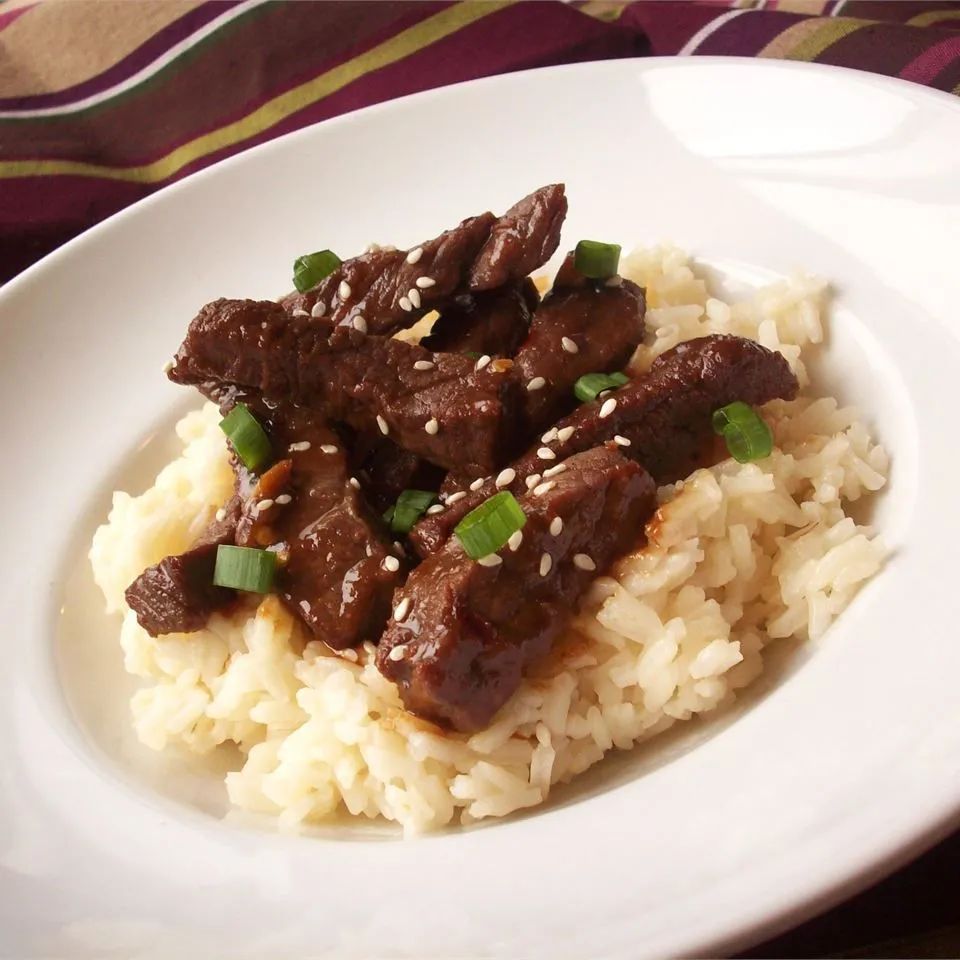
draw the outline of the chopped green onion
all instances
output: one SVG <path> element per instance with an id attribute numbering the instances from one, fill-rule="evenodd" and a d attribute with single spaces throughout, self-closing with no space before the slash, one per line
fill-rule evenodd
<path id="1" fill-rule="evenodd" d="M 276 554 L 266 550 L 228 545 L 220 545 L 217 551 L 213 581 L 215 585 L 261 594 L 269 592 L 273 584 L 276 568 Z"/>
<path id="2" fill-rule="evenodd" d="M 436 499 L 436 494 L 432 492 L 412 489 L 402 491 L 395 504 L 384 514 L 384 518 L 390 525 L 393 531 L 399 533 L 407 533 Z"/>
<path id="3" fill-rule="evenodd" d="M 269 438 L 263 428 L 244 403 L 237 403 L 220 423 L 220 427 L 227 436 L 237 455 L 248 469 L 256 471 L 272 458 L 272 448 Z"/>
<path id="4" fill-rule="evenodd" d="M 294 272 L 293 281 L 296 288 L 299 292 L 304 292 L 314 287 L 323 279 L 339 267 L 342 262 L 338 256 L 328 249 L 298 257 L 294 264 Z"/>
<path id="5" fill-rule="evenodd" d="M 574 265 L 576 270 L 583 275 L 592 279 L 604 279 L 617 275 L 621 250 L 620 245 L 588 240 L 582 240 L 576 246 L 574 256 Z"/>
<path id="6" fill-rule="evenodd" d="M 624 385 L 629 382 L 629 378 L 621 372 L 615 372 L 610 374 L 598 373 L 586 374 L 578 379 L 574 386 L 574 392 L 577 398 L 583 402 L 588 402 L 596 399 L 599 394 L 606 390 L 615 389 Z"/>
<path id="7" fill-rule="evenodd" d="M 454 532 L 468 556 L 475 560 L 496 552 L 504 546 L 513 534 L 524 527 L 527 518 L 519 503 L 509 491 L 502 491 L 487 500 L 466 515 L 456 527 Z"/>
<path id="8" fill-rule="evenodd" d="M 736 401 L 715 411 L 712 418 L 713 431 L 723 437 L 730 455 L 740 463 L 752 462 L 769 456 L 773 447 L 773 437 L 769 426 L 753 408 L 741 401 Z"/>

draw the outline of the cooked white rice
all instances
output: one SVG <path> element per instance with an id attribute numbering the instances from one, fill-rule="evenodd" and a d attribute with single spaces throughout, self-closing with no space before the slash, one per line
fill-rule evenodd
<path id="1" fill-rule="evenodd" d="M 773 637 L 817 638 L 883 561 L 883 547 L 872 531 L 846 515 L 845 506 L 884 486 L 889 459 L 851 408 L 840 408 L 834 399 L 803 396 L 792 402 L 773 402 L 764 409 L 777 441 L 771 457 L 747 466 L 729 460 L 660 491 L 662 506 L 648 527 L 649 545 L 594 582 L 559 653 L 523 685 L 489 728 L 470 737 L 446 735 L 403 711 L 396 689 L 376 671 L 372 646 L 338 657 L 317 641 L 308 643 L 299 625 L 272 596 L 227 616 L 215 615 L 203 632 L 152 639 L 125 605 L 122 591 L 146 566 L 189 546 L 233 490 L 217 409 L 208 404 L 176 424 L 183 452 L 139 498 L 118 491 L 107 523 L 98 530 L 89 556 L 109 611 L 122 614 L 121 642 L 127 670 L 146 681 L 130 704 L 141 742 L 158 750 L 175 743 L 202 754 L 233 740 L 245 755 L 242 767 L 225 778 L 234 805 L 277 815 L 285 826 L 323 819 L 345 809 L 354 816 L 398 821 L 408 833 L 501 815 L 545 802 L 553 784 L 569 780 L 615 748 L 626 749 L 680 721 L 719 707 L 762 671 L 762 648 Z M 784 354 L 806 385 L 801 352 L 821 340 L 824 284 L 801 275 L 765 288 L 744 302 L 729 304 L 710 296 L 686 254 L 672 247 L 639 250 L 624 261 L 623 273 L 648 288 L 650 341 L 633 360 L 638 371 L 679 341 L 717 331 L 751 337 Z"/>

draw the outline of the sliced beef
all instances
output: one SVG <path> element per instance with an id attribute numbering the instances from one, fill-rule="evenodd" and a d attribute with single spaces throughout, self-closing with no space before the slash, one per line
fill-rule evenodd
<path id="1" fill-rule="evenodd" d="M 626 365 L 644 335 L 645 298 L 642 289 L 632 282 L 618 278 L 617 285 L 591 282 L 570 286 L 554 286 L 535 312 L 529 335 L 514 357 L 514 372 L 526 388 L 523 394 L 524 414 L 531 431 L 540 430 L 575 408 L 578 402 L 573 391 L 576 381 L 584 374 L 617 370 Z"/>
<path id="2" fill-rule="evenodd" d="M 337 650 L 377 638 L 388 616 L 390 595 L 402 578 L 403 563 L 387 560 L 397 554 L 385 526 L 369 507 L 351 475 L 348 453 L 339 435 L 315 411 L 286 404 L 269 406 L 250 392 L 234 397 L 246 403 L 270 434 L 276 453 L 284 457 L 264 473 L 243 508 L 235 540 L 240 545 L 275 549 L 280 559 L 276 590 L 287 607 L 305 623 L 315 637 Z"/>
<path id="3" fill-rule="evenodd" d="M 354 325 L 358 322 L 372 333 L 385 334 L 411 325 L 429 310 L 442 308 L 454 294 L 491 289 L 522 278 L 548 260 L 556 248 L 567 207 L 563 184 L 544 187 L 520 201 L 499 219 L 489 212 L 464 220 L 460 225 L 408 251 L 377 249 L 348 260 L 310 291 L 288 295 L 282 302 L 288 311 L 328 317 L 334 325 Z"/>
<path id="4" fill-rule="evenodd" d="M 520 499 L 527 520 L 518 550 L 502 549 L 500 565 L 485 566 L 468 558 L 455 538 L 416 568 L 394 598 L 394 613 L 376 654 L 379 670 L 398 684 L 405 706 L 415 713 L 438 724 L 467 732 L 483 728 L 517 688 L 526 665 L 545 654 L 565 627 L 578 598 L 587 583 L 642 537 L 643 525 L 656 507 L 656 486 L 643 468 L 612 450 L 599 448 L 571 457 L 549 487 Z"/>
<path id="5" fill-rule="evenodd" d="M 527 489 L 527 480 L 575 453 L 620 436 L 628 445 L 621 447 L 622 452 L 646 466 L 659 485 L 682 478 L 699 465 L 712 440 L 711 415 L 718 408 L 739 399 L 755 406 L 776 398 L 793 399 L 799 386 L 784 357 L 751 340 L 728 335 L 714 335 L 683 342 L 657 359 L 647 375 L 594 402 L 584 404 L 556 425 L 557 431 L 548 442 L 539 442 L 511 466 L 513 476 L 507 487 L 518 496 Z M 495 477 L 489 476 L 476 492 L 465 487 L 467 495 L 437 514 L 422 519 L 411 532 L 412 543 L 423 557 L 438 550 L 464 515 L 495 492 Z M 606 400 L 615 401 L 614 409 L 603 417 Z"/>
<path id="6" fill-rule="evenodd" d="M 474 291 L 488 290 L 525 277 L 548 260 L 558 246 L 561 228 L 567 212 L 567 201 L 563 184 L 552 184 L 539 189 L 514 205 L 493 226 L 487 239 L 469 273 L 469 290 Z"/>
<path id="7" fill-rule="evenodd" d="M 435 322 L 429 335 L 420 341 L 420 346 L 435 352 L 472 353 L 494 357 L 512 357 L 527 335 L 531 321 L 531 315 L 540 300 L 536 287 L 528 278 L 486 292 L 459 295 L 449 303 Z"/>
<path id="8" fill-rule="evenodd" d="M 223 519 L 214 521 L 191 549 L 179 555 L 168 556 L 139 575 L 125 591 L 126 602 L 143 628 L 153 637 L 164 634 L 193 632 L 204 627 L 212 613 L 229 605 L 236 595 L 234 590 L 214 586 L 213 578 L 218 545 L 232 543 L 241 511 L 241 498 L 235 495 L 226 507 Z"/>
<path id="9" fill-rule="evenodd" d="M 169 376 L 175 382 L 209 389 L 212 384 L 234 384 L 260 392 L 267 401 L 307 405 L 333 420 L 344 421 L 363 434 L 387 429 L 390 438 L 411 452 L 447 469 L 457 467 L 482 473 L 503 460 L 512 440 L 510 430 L 517 389 L 514 379 L 488 366 L 478 371 L 474 360 L 465 356 L 431 352 L 419 346 L 392 339 L 365 335 L 349 327 L 332 330 L 329 324 L 311 317 L 290 316 L 275 302 L 219 300 L 205 306 L 191 324 Z"/>
<path id="10" fill-rule="evenodd" d="M 356 474 L 368 499 L 380 514 L 395 502 L 400 493 L 407 489 L 438 490 L 444 478 L 443 470 L 378 434 L 374 437 L 357 438 L 354 447 L 354 460 L 358 465 Z"/>

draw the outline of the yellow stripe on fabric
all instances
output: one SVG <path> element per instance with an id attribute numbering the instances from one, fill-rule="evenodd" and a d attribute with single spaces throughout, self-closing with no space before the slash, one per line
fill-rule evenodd
<path id="1" fill-rule="evenodd" d="M 828 0 L 780 0 L 777 4 L 776 10 L 780 12 L 786 12 L 799 13 L 816 16 L 823 13 L 827 5 Z"/>
<path id="2" fill-rule="evenodd" d="M 952 19 L 960 19 L 960 10 L 941 10 L 937 11 L 928 11 L 910 18 L 906 23 L 916 26 L 928 26 L 938 21 Z"/>
<path id="3" fill-rule="evenodd" d="M 0 98 L 23 97 L 62 91 L 92 79 L 114 66 L 160 31 L 198 6 L 200 0 L 71 0 L 71 2 L 41 2 L 23 14 L 3 32 L 3 56 L 0 60 Z M 0 4 L 0 13 L 6 12 L 10 7 Z"/>
<path id="4" fill-rule="evenodd" d="M 813 19 L 796 23 L 771 41 L 759 52 L 758 56 L 782 59 L 812 61 L 836 42 L 865 26 L 869 25 L 874 21 L 851 18 L 837 18 L 835 19 Z"/>
<path id="5" fill-rule="evenodd" d="M 628 4 L 625 2 L 616 2 L 616 0 L 588 0 L 583 5 L 578 8 L 580 12 L 584 13 L 598 20 L 610 22 L 617 21 Z"/>
<path id="6" fill-rule="evenodd" d="M 241 119 L 195 139 L 150 163 L 129 167 L 118 167 L 66 160 L 28 160 L 0 162 L 0 178 L 57 175 L 89 176 L 134 183 L 154 183 L 170 178 L 186 166 L 207 155 L 242 142 L 275 125 L 307 106 L 334 93 L 367 74 L 403 59 L 477 21 L 512 4 L 516 0 L 491 0 L 491 2 L 464 2 L 440 12 L 394 36 L 368 51 L 268 101 Z"/>

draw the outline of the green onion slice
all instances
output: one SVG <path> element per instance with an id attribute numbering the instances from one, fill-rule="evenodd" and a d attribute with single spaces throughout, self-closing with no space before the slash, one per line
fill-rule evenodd
<path id="1" fill-rule="evenodd" d="M 581 240 L 576 246 L 574 254 L 574 265 L 576 270 L 583 275 L 592 279 L 604 279 L 617 275 L 621 250 L 620 245 L 588 240 Z"/>
<path id="2" fill-rule="evenodd" d="M 713 431 L 723 437 L 730 455 L 740 463 L 752 462 L 769 456 L 773 448 L 773 437 L 769 426 L 752 407 L 741 401 L 736 401 L 715 411 L 712 418 Z"/>
<path id="3" fill-rule="evenodd" d="M 276 568 L 276 554 L 266 550 L 228 545 L 220 545 L 217 551 L 214 575 L 214 585 L 262 594 L 269 592 L 273 584 Z"/>
<path id="4" fill-rule="evenodd" d="M 470 558 L 475 560 L 496 552 L 502 548 L 513 534 L 524 527 L 527 519 L 525 513 L 516 499 L 509 491 L 503 491 L 490 498 L 467 514 L 455 528 L 454 533 Z"/>
<path id="5" fill-rule="evenodd" d="M 304 292 L 314 287 L 323 279 L 339 267 L 342 262 L 336 254 L 329 250 L 323 250 L 298 257 L 294 264 L 293 282 L 298 292 Z"/>
<path id="6" fill-rule="evenodd" d="M 407 489 L 401 493 L 393 507 L 389 508 L 384 515 L 384 519 L 389 523 L 393 531 L 399 533 L 408 533 L 413 526 L 420 518 L 430 505 L 438 498 L 434 492 L 411 489 Z"/>
<path id="7" fill-rule="evenodd" d="M 244 403 L 237 403 L 219 424 L 232 445 L 237 455 L 246 467 L 255 472 L 272 458 L 272 448 L 269 438 L 263 428 Z"/>
<path id="8" fill-rule="evenodd" d="M 579 378 L 574 385 L 574 393 L 581 402 L 588 402 L 596 399 L 599 394 L 606 390 L 615 389 L 624 385 L 629 382 L 629 378 L 620 371 L 608 374 L 600 373 L 590 373 Z"/>

